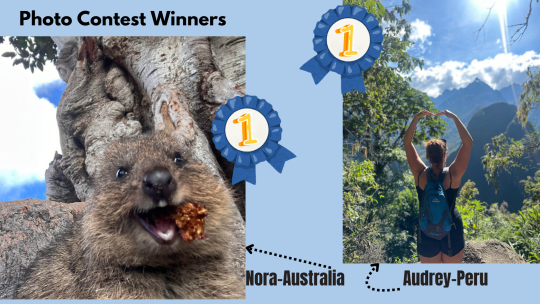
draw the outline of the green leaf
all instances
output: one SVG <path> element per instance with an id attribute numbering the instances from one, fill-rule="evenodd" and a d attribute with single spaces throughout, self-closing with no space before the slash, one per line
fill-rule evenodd
<path id="1" fill-rule="evenodd" d="M 42 71 L 43 71 L 43 65 L 39 60 L 37 63 L 37 67 Z"/>
<path id="2" fill-rule="evenodd" d="M 383 3 L 378 2 L 377 5 L 379 10 L 379 14 L 382 16 L 386 15 L 385 14 L 385 10 L 383 5 L 381 4 Z"/>
<path id="3" fill-rule="evenodd" d="M 3 57 L 8 57 L 12 58 L 16 56 L 16 53 L 12 52 L 6 52 L 1 55 Z"/>
<path id="4" fill-rule="evenodd" d="M 48 49 L 47 52 L 47 58 L 48 60 L 52 60 L 54 57 L 54 51 L 51 47 L 51 49 Z"/>

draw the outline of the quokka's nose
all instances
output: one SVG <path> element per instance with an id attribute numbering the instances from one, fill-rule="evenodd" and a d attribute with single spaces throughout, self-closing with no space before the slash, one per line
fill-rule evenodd
<path id="1" fill-rule="evenodd" d="M 168 200 L 176 188 L 176 184 L 172 176 L 168 170 L 163 168 L 158 168 L 149 172 L 144 176 L 143 181 L 143 190 L 146 195 L 158 201 L 162 199 Z"/>

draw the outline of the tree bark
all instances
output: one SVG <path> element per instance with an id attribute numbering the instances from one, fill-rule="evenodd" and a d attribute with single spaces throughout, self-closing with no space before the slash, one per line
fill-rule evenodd
<path id="1" fill-rule="evenodd" d="M 71 228 L 74 222 L 80 218 L 85 207 L 86 203 L 75 203 L 69 204 L 33 199 L 26 199 L 0 203 L 0 299 L 10 299 L 14 298 L 16 288 L 23 276 L 26 269 L 38 255 L 40 251 L 44 249 L 60 234 L 67 229 Z"/>
<path id="2" fill-rule="evenodd" d="M 110 142 L 123 137 L 165 129 L 171 132 L 179 142 L 191 150 L 195 158 L 203 162 L 229 183 L 232 176 L 233 165 L 227 161 L 212 146 L 210 128 L 214 113 L 231 98 L 245 94 L 245 37 L 52 37 L 61 48 L 57 65 L 60 77 L 68 82 L 57 110 L 57 117 L 61 140 L 62 156 L 56 156 L 47 172 L 47 198 L 66 202 L 85 201 L 92 192 L 91 179 L 97 169 L 96 162 Z M 245 183 L 240 183 L 234 189 L 238 193 L 237 208 L 244 218 Z"/>

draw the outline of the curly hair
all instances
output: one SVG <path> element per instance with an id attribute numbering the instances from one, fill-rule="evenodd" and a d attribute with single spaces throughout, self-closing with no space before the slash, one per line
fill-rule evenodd
<path id="1" fill-rule="evenodd" d="M 440 164 L 443 162 L 444 154 L 445 156 L 447 150 L 447 146 L 445 142 L 439 139 L 431 139 L 425 144 L 426 148 L 426 156 L 430 163 L 433 164 Z"/>

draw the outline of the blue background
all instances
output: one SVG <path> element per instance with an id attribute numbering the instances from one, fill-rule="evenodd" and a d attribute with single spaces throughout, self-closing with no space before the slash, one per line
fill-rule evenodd
<path id="1" fill-rule="evenodd" d="M 364 281 L 371 267 L 365 264 L 342 265 L 342 100 L 339 75 L 330 72 L 319 85 L 314 85 L 311 75 L 298 68 L 316 54 L 312 49 L 313 29 L 323 13 L 340 5 L 340 1 L 141 1 L 94 1 L 88 2 L 62 1 L 11 1 L 3 4 L 0 13 L 0 35 L 54 36 L 115 35 L 212 35 L 216 36 L 235 35 L 247 36 L 247 56 L 246 93 L 266 100 L 272 104 L 282 118 L 283 138 L 280 143 L 296 154 L 297 158 L 287 162 L 282 174 L 277 173 L 267 162 L 257 165 L 257 186 L 247 184 L 247 231 L 246 244 L 253 244 L 257 248 L 329 265 L 334 269 L 345 274 L 345 286 L 259 286 L 247 287 L 247 303 L 300 302 L 331 302 L 368 303 L 376 301 L 394 303 L 415 303 L 434 300 L 440 303 L 471 302 L 508 302 L 518 298 L 522 301 L 535 299 L 536 275 L 540 269 L 539 265 L 381 265 L 380 270 L 370 280 L 370 286 L 382 288 L 402 288 L 399 292 L 377 293 L 367 289 Z M 427 270 L 435 272 L 452 272 L 453 278 L 458 270 L 489 273 L 489 287 L 456 286 L 454 282 L 448 288 L 436 287 L 403 287 L 403 270 L 421 272 Z M 175 15 L 226 16 L 226 26 L 187 27 L 178 26 L 151 26 L 150 10 L 175 10 Z M 75 20 L 81 10 L 90 10 L 92 15 L 112 15 L 116 12 L 128 16 L 138 15 L 143 11 L 147 17 L 147 26 L 81 27 Z M 280 278 L 284 269 L 297 272 L 320 271 L 320 268 L 257 253 L 246 257 L 246 269 L 261 272 L 276 272 Z M 19 11 L 33 9 L 41 16 L 58 14 L 71 16 L 74 21 L 71 26 L 19 26 Z M 535 35 L 531 28 L 527 35 Z"/>

